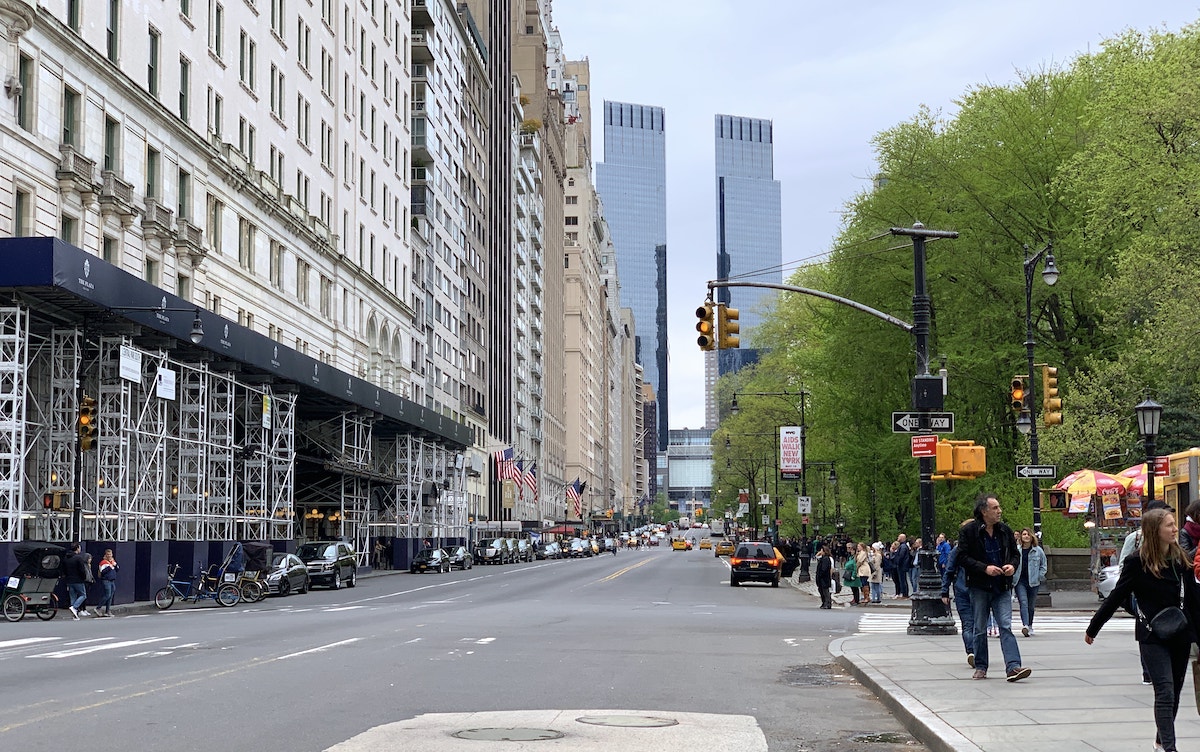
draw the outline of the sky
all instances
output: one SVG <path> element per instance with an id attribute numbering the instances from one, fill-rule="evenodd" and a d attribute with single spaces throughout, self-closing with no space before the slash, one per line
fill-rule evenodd
<path id="1" fill-rule="evenodd" d="M 876 167 L 873 136 L 913 117 L 922 105 L 952 117 L 958 100 L 976 86 L 1014 83 L 1021 72 L 1061 67 L 1128 29 L 1176 31 L 1200 19 L 1200 5 L 1192 0 L 912 0 L 862 0 L 840 4 L 807 0 L 553 0 L 552 23 L 560 30 L 566 58 L 590 60 L 592 112 L 603 113 L 603 99 L 665 107 L 667 167 L 669 428 L 704 427 L 703 359 L 695 341 L 695 309 L 707 296 L 706 282 L 716 276 L 713 118 L 716 113 L 773 119 L 775 142 L 775 178 L 782 183 L 783 263 L 818 258 L 833 246 L 846 204 L 869 186 Z M 594 160 L 603 162 L 603 130 L 593 122 Z M 908 225 L 920 218 L 896 217 L 893 225 Z"/>

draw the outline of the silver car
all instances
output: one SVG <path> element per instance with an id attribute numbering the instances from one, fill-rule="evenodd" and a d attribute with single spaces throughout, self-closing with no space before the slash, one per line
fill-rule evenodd
<path id="1" fill-rule="evenodd" d="M 1119 567 L 1116 565 L 1111 565 L 1100 570 L 1096 577 L 1096 588 L 1098 595 L 1101 600 L 1107 598 L 1114 588 L 1119 576 Z"/>

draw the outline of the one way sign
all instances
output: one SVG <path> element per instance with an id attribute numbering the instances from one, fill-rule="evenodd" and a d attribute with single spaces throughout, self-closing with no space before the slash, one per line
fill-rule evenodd
<path id="1" fill-rule="evenodd" d="M 1016 477 L 1019 479 L 1031 479 L 1054 478 L 1057 476 L 1057 470 L 1055 465 L 1018 465 L 1016 468 Z"/>
<path id="2" fill-rule="evenodd" d="M 921 427 L 921 419 L 923 415 L 928 416 L 929 428 L 933 433 L 954 433 L 954 414 L 949 412 L 930 413 L 926 414 L 915 412 L 892 412 L 892 419 L 893 423 L 892 428 L 893 433 L 918 433 Z"/>

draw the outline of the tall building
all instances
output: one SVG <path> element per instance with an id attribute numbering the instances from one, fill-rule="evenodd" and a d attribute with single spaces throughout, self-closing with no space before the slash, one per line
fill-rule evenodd
<path id="1" fill-rule="evenodd" d="M 621 305 L 632 309 L 637 328 L 636 347 L 638 362 L 642 364 L 646 381 L 654 387 L 657 406 L 657 447 L 666 450 L 668 434 L 667 269 L 665 134 L 664 110 L 660 107 L 604 101 L 604 162 L 596 164 L 596 185 L 604 206 L 616 251 Z"/>
<path id="2" fill-rule="evenodd" d="M 773 126 L 770 120 L 717 114 L 715 118 L 715 146 L 717 279 L 782 283 L 781 185 L 773 176 Z M 765 307 L 775 295 L 773 290 L 753 288 L 717 288 L 717 300 L 740 311 L 740 335 L 743 346 L 761 321 Z M 718 422 L 714 394 L 715 376 L 733 372 L 757 360 L 757 352 L 747 347 L 706 354 L 706 424 L 714 429 Z"/>

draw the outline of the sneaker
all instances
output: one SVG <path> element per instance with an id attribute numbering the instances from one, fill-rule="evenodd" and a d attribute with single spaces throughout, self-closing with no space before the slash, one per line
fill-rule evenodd
<path id="1" fill-rule="evenodd" d="M 1021 629 L 1022 635 L 1025 637 L 1029 637 L 1031 633 L 1030 627 L 1023 625 Z"/>
<path id="2" fill-rule="evenodd" d="M 1024 667 L 1019 667 L 1013 669 L 1007 673 L 1007 682 L 1015 682 L 1024 679 L 1031 675 L 1031 669 Z"/>
<path id="3" fill-rule="evenodd" d="M 968 653 L 966 660 L 969 667 L 974 668 L 975 666 L 975 657 L 974 653 Z"/>
<path id="4" fill-rule="evenodd" d="M 1035 635 L 1034 627 L 1030 626 L 1028 628 L 1028 632 L 1027 636 L 1031 637 Z"/>
<path id="5" fill-rule="evenodd" d="M 79 613 L 80 616 L 91 616 L 90 612 L 88 612 L 85 607 L 84 609 L 80 610 Z"/>
<path id="6" fill-rule="evenodd" d="M 74 620 L 79 620 L 79 613 L 77 609 L 73 606 L 69 606 L 69 610 L 71 613 Z"/>
<path id="7" fill-rule="evenodd" d="M 973 680 L 979 680 L 986 679 L 987 675 L 985 670 L 980 670 L 976 669 L 972 677 Z"/>

